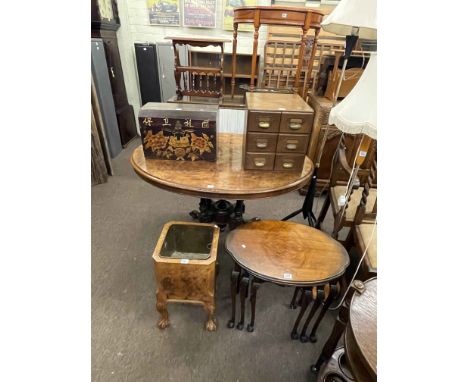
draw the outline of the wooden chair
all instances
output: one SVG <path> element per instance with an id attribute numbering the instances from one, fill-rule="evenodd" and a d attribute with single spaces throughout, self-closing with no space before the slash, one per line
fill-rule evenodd
<path id="1" fill-rule="evenodd" d="M 377 223 L 366 222 L 355 226 L 352 229 L 354 241 L 354 246 L 357 251 L 359 260 L 367 248 L 366 254 L 357 275 L 357 278 L 364 281 L 377 276 Z"/>
<path id="2" fill-rule="evenodd" d="M 365 184 L 361 199 L 355 217 L 354 225 L 352 228 L 352 234 L 354 246 L 358 254 L 359 260 L 366 250 L 367 251 L 360 268 L 357 277 L 359 279 L 364 281 L 377 276 L 377 223 L 375 219 L 377 211 L 377 200 L 375 203 L 372 212 L 367 212 L 366 210 L 367 200 L 372 180 L 370 173 L 368 180 Z"/>
<path id="3" fill-rule="evenodd" d="M 353 227 L 357 223 L 374 222 L 377 211 L 377 192 L 376 183 L 377 175 L 376 152 L 375 148 L 369 151 L 368 156 L 372 162 L 370 169 L 361 169 L 357 176 L 366 176 L 364 186 L 353 186 L 351 193 L 346 203 L 340 207 L 340 196 L 347 194 L 347 185 L 342 185 L 338 180 L 343 171 L 349 177 L 353 169 L 349 165 L 346 156 L 346 148 L 342 139 L 333 159 L 329 190 L 325 201 L 317 221 L 316 228 L 320 228 L 331 204 L 334 221 L 334 225 L 332 233 L 332 237 L 337 238 L 340 231 L 343 227 Z M 351 236 L 349 235 L 345 242 L 348 242 Z"/>

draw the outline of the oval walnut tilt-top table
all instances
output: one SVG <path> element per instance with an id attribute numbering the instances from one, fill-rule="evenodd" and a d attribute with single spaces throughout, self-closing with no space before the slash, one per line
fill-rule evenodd
<path id="1" fill-rule="evenodd" d="M 313 170 L 312 161 L 306 156 L 302 172 L 243 170 L 242 166 L 243 148 L 243 134 L 219 133 L 217 139 L 217 162 L 199 161 L 190 162 L 186 161 L 145 159 L 142 146 L 137 147 L 132 154 L 131 161 L 132 166 L 137 175 L 145 181 L 157 187 L 180 194 L 195 196 L 201 198 L 199 207 L 199 211 L 192 211 L 190 215 L 201 222 L 210 222 L 215 221 L 222 229 L 227 223 L 232 229 L 243 222 L 243 214 L 245 210 L 244 200 L 264 198 L 276 196 L 296 190 L 308 183 L 311 178 Z M 235 206 L 225 199 L 236 200 Z M 212 199 L 220 199 L 214 203 Z"/>
<path id="2" fill-rule="evenodd" d="M 226 250 L 234 260 L 235 266 L 231 274 L 231 289 L 232 311 L 231 319 L 227 326 L 233 329 L 236 317 L 236 295 L 239 293 L 241 314 L 237 329 L 243 330 L 245 314 L 245 299 L 250 288 L 251 320 L 247 328 L 249 332 L 253 331 L 255 320 L 256 295 L 259 283 L 268 282 L 283 286 L 296 286 L 296 291 L 293 298 L 294 306 L 298 291 L 302 290 L 303 294 L 300 300 L 301 308 L 291 334 L 292 339 L 301 338 L 302 342 L 312 341 L 316 340 L 316 331 L 332 300 L 338 296 L 339 290 L 338 280 L 344 273 L 350 262 L 348 253 L 341 244 L 320 230 L 298 223 L 282 221 L 271 221 L 266 220 L 252 222 L 242 225 L 228 234 L 225 244 Z M 299 337 L 298 326 L 313 298 L 315 301 Z M 306 335 L 308 326 L 315 313 L 323 305 L 322 310 L 317 318 L 310 335 Z"/>

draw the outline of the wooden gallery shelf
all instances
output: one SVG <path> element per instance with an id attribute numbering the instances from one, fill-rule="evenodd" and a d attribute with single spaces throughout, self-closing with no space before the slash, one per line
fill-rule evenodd
<path id="1" fill-rule="evenodd" d="M 242 99 L 246 91 L 240 88 L 241 85 L 249 85 L 251 77 L 250 71 L 251 67 L 252 53 L 243 54 L 237 53 L 237 68 L 235 77 L 236 81 L 236 86 L 234 94 L 235 98 Z M 218 64 L 220 57 L 220 53 L 215 51 L 209 51 L 193 50 L 191 49 L 189 53 L 189 64 L 195 66 L 206 66 L 210 67 L 215 66 Z M 232 63 L 232 53 L 225 53 L 224 54 L 223 74 L 224 80 L 224 97 L 226 100 L 231 93 Z M 257 55 L 257 64 L 256 73 L 254 77 L 256 85 L 257 84 L 259 55 Z"/>

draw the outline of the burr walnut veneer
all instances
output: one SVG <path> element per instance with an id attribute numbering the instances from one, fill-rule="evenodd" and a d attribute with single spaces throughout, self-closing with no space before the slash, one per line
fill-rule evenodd
<path id="1" fill-rule="evenodd" d="M 281 221 L 255 221 L 241 225 L 227 236 L 225 244 L 227 252 L 232 256 L 235 266 L 231 274 L 231 287 L 232 315 L 227 327 L 233 328 L 236 317 L 236 295 L 239 294 L 240 300 L 241 316 L 236 328 L 242 330 L 244 325 L 245 311 L 245 302 L 248 290 L 250 290 L 251 320 L 247 327 L 248 332 L 253 332 L 255 320 L 256 292 L 261 282 L 271 282 L 278 285 L 294 286 L 298 289 L 303 287 L 303 296 L 301 303 L 301 309 L 291 334 L 292 338 L 296 338 L 298 326 L 310 302 L 311 289 L 316 286 L 322 294 L 325 286 L 336 288 L 338 280 L 344 273 L 350 261 L 348 254 L 343 246 L 323 232 L 311 227 L 297 223 Z M 316 330 L 328 307 L 325 302 L 323 314 L 318 317 L 314 326 Z M 303 334 L 304 334 L 312 316 L 304 325 Z"/>
<path id="2" fill-rule="evenodd" d="M 216 330 L 216 325 L 214 317 L 215 307 L 215 281 L 217 250 L 220 231 L 218 227 L 210 224 L 179 222 L 174 221 L 165 224 L 153 254 L 155 276 L 157 287 L 156 296 L 157 300 L 156 308 L 161 315 L 158 325 L 162 330 L 169 325 L 169 315 L 167 309 L 167 302 L 191 303 L 202 304 L 208 316 L 205 328 L 210 331 Z"/>
<path id="3" fill-rule="evenodd" d="M 193 162 L 183 161 L 163 161 L 151 159 L 145 159 L 141 145 L 135 149 L 131 158 L 131 163 L 137 175 L 152 185 L 174 192 L 204 198 L 220 198 L 242 200 L 262 198 L 280 195 L 298 189 L 307 183 L 312 176 L 313 166 L 311 160 L 306 157 L 301 172 L 285 172 L 263 171 L 256 170 L 246 171 L 242 170 L 243 134 L 232 134 L 220 133 L 218 137 L 218 147 L 217 162 L 197 161 Z"/>

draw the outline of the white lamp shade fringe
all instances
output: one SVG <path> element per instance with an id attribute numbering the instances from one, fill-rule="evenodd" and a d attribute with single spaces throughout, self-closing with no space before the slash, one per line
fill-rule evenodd
<path id="1" fill-rule="evenodd" d="M 352 134 L 365 134 L 373 139 L 377 139 L 377 53 L 372 53 L 367 66 L 358 82 L 345 99 L 336 106 L 332 108 L 329 117 L 329 124 L 334 125 L 340 130 L 345 133 Z"/>
<path id="2" fill-rule="evenodd" d="M 325 31 L 344 36 L 357 34 L 361 39 L 377 40 L 376 0 L 341 0 L 332 13 L 325 18 L 321 25 Z M 355 28 L 359 28 L 356 34 L 355 32 Z"/>

